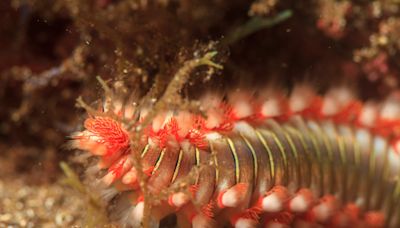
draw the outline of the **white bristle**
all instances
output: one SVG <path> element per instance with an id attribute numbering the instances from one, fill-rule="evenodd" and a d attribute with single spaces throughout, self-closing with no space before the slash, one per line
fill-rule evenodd
<path id="1" fill-rule="evenodd" d="M 221 102 L 221 96 L 219 96 L 215 94 L 209 94 L 211 93 L 207 94 L 201 98 L 201 108 L 202 110 L 206 110 L 212 108 L 218 108 Z"/>
<path id="2" fill-rule="evenodd" d="M 309 86 L 304 85 L 300 85 L 295 87 L 289 99 L 289 104 L 291 111 L 295 112 L 299 112 L 302 111 L 307 108 L 310 104 L 310 102 L 314 94 L 312 90 Z"/>
<path id="3" fill-rule="evenodd" d="M 309 204 L 303 195 L 297 195 L 291 200 L 289 206 L 291 211 L 294 212 L 299 213 L 306 212 L 308 209 Z"/>
<path id="4" fill-rule="evenodd" d="M 207 133 L 205 136 L 207 140 L 217 140 L 222 138 L 222 137 L 219 133 L 215 132 L 210 132 L 212 133 Z"/>
<path id="5" fill-rule="evenodd" d="M 174 113 L 172 111 L 168 111 L 165 116 L 164 122 L 163 122 L 161 127 L 163 127 L 170 122 L 173 117 L 174 117 Z"/>
<path id="6" fill-rule="evenodd" d="M 240 118 L 244 118 L 249 116 L 253 114 L 253 111 L 252 106 L 246 101 L 243 100 L 235 102 L 234 106 L 234 110 L 237 117 Z"/>
<path id="7" fill-rule="evenodd" d="M 275 193 L 273 193 L 263 198 L 262 203 L 262 209 L 266 212 L 278 212 L 282 210 L 283 208 L 282 202 L 278 195 Z"/>
<path id="8" fill-rule="evenodd" d="M 137 182 L 137 172 L 135 168 L 133 168 L 125 174 L 122 179 L 122 183 L 125 184 L 132 184 Z"/>
<path id="9" fill-rule="evenodd" d="M 332 94 L 338 101 L 338 102 L 342 103 L 346 103 L 352 99 L 353 97 L 353 95 L 350 89 L 345 87 L 341 87 L 332 90 Z"/>
<path id="10" fill-rule="evenodd" d="M 367 127 L 371 127 L 375 125 L 378 114 L 378 111 L 376 106 L 371 104 L 368 104 L 368 103 L 364 105 L 362 109 L 359 117 L 359 121 L 362 125 Z"/>
<path id="11" fill-rule="evenodd" d="M 328 116 L 336 114 L 338 111 L 338 106 L 336 102 L 333 98 L 329 97 L 326 97 L 323 102 L 322 108 L 321 112 L 325 115 Z"/>
<path id="12" fill-rule="evenodd" d="M 115 178 L 115 176 L 113 172 L 109 172 L 102 178 L 102 182 L 107 186 L 111 185 L 113 182 Z"/>
<path id="13" fill-rule="evenodd" d="M 263 103 L 261 110 L 261 112 L 264 116 L 271 117 L 275 117 L 280 115 L 281 113 L 280 106 L 278 100 L 275 98 L 271 98 L 269 99 Z"/>
<path id="14" fill-rule="evenodd" d="M 378 155 L 377 159 L 380 156 L 384 156 L 384 154 L 386 151 L 388 144 L 387 140 L 384 138 L 380 136 L 375 136 L 374 139 L 373 144 L 374 142 L 374 151 L 376 155 Z"/>
<path id="15" fill-rule="evenodd" d="M 237 207 L 240 202 L 237 190 L 233 189 L 230 189 L 226 191 L 222 196 L 221 203 L 222 201 L 223 206 L 228 207 Z"/>
<path id="16" fill-rule="evenodd" d="M 330 217 L 332 213 L 332 209 L 325 203 L 321 203 L 313 208 L 314 213 L 316 218 L 319 222 L 323 222 L 327 221 Z"/>
<path id="17" fill-rule="evenodd" d="M 296 96 L 290 99 L 290 101 L 289 106 L 290 104 L 290 109 L 294 112 L 298 112 L 302 111 L 307 107 L 309 103 L 308 102 L 305 98 L 298 96 Z"/>
<path id="18" fill-rule="evenodd" d="M 180 142 L 180 146 L 184 152 L 186 151 L 190 151 L 190 149 L 192 146 L 192 145 L 189 141 L 185 139 L 186 140 L 183 140 Z"/>
<path id="19" fill-rule="evenodd" d="M 380 112 L 380 114 L 381 118 L 388 119 L 399 119 L 400 117 L 400 106 L 399 101 L 395 101 L 391 100 L 384 103 Z"/>
<path id="20" fill-rule="evenodd" d="M 253 228 L 257 227 L 257 223 L 253 220 L 249 219 L 240 218 L 236 221 L 235 226 L 235 228 Z"/>
<path id="21" fill-rule="evenodd" d="M 234 130 L 247 136 L 255 136 L 254 129 L 251 125 L 244 121 L 239 121 L 235 123 Z"/>
<path id="22" fill-rule="evenodd" d="M 113 103 L 113 111 L 116 115 L 117 114 L 120 112 L 121 112 L 123 105 L 123 103 L 119 100 L 115 100 Z"/>
<path id="23" fill-rule="evenodd" d="M 220 112 L 214 109 L 210 109 L 209 111 L 208 109 L 206 123 L 206 127 L 210 129 L 217 127 L 221 124 L 222 120 L 222 117 Z"/>
<path id="24" fill-rule="evenodd" d="M 117 189 L 110 187 L 112 188 L 108 188 L 102 189 L 101 194 L 102 199 L 106 200 L 104 201 L 109 201 L 113 199 L 113 197 L 115 197 L 119 193 Z"/>
<path id="25" fill-rule="evenodd" d="M 144 211 L 144 202 L 139 202 L 132 211 L 131 217 L 132 221 L 132 224 L 134 224 L 134 227 L 140 227 L 143 219 Z"/>
<path id="26" fill-rule="evenodd" d="M 175 117 L 177 121 L 179 124 L 179 128 L 178 132 L 179 136 L 183 138 L 184 137 L 188 134 L 189 130 L 191 130 L 193 125 L 193 115 L 190 113 L 186 111 L 180 111 L 176 117 Z"/>
<path id="27" fill-rule="evenodd" d="M 147 115 L 149 114 L 150 110 L 149 108 L 141 107 L 139 115 L 139 117 L 143 119 L 146 118 Z"/>
<path id="28" fill-rule="evenodd" d="M 179 207 L 180 207 L 184 205 L 190 200 L 189 195 L 188 197 L 185 193 L 181 192 L 177 192 L 179 193 L 176 193 L 171 196 L 172 198 L 171 197 L 171 202 L 172 202 L 174 206 Z"/>
<path id="29" fill-rule="evenodd" d="M 124 117 L 128 119 L 132 118 L 135 112 L 135 107 L 132 105 L 127 105 L 125 108 Z"/>
<path id="30" fill-rule="evenodd" d="M 355 136 L 358 143 L 357 143 L 360 147 L 362 151 L 367 151 L 369 149 L 372 138 L 371 134 L 368 130 L 364 129 L 357 129 Z"/>

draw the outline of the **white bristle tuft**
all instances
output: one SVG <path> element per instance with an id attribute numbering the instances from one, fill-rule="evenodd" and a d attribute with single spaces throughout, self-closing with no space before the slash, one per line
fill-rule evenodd
<path id="1" fill-rule="evenodd" d="M 105 188 L 107 189 L 102 189 L 101 193 L 100 194 L 103 200 L 104 199 L 106 201 L 111 201 L 117 194 L 118 196 L 119 191 L 117 189 L 113 188 Z"/>
<path id="2" fill-rule="evenodd" d="M 182 140 L 180 143 L 180 147 L 181 147 L 183 151 L 190 151 L 190 148 L 192 148 L 192 145 L 188 140 L 184 139 L 186 140 Z"/>
<path id="3" fill-rule="evenodd" d="M 295 87 L 289 99 L 289 104 L 291 111 L 295 112 L 299 112 L 304 110 L 305 109 L 309 106 L 312 99 L 315 95 L 313 90 L 312 90 L 310 86 L 304 85 L 300 85 Z"/>
<path id="4" fill-rule="evenodd" d="M 108 172 L 102 179 L 103 184 L 106 184 L 104 185 L 109 186 L 114 182 L 115 178 L 115 174 L 112 172 Z"/>
<path id="5" fill-rule="evenodd" d="M 281 200 L 277 194 L 275 193 L 273 193 L 263 198 L 262 203 L 262 208 L 265 212 L 269 212 L 273 213 L 274 212 L 278 212 L 282 210 L 283 209 L 283 205 Z"/>
<path id="6" fill-rule="evenodd" d="M 205 135 L 205 136 L 207 140 L 217 140 L 222 138 L 222 137 L 219 133 L 215 132 L 212 132 Z"/>
<path id="7" fill-rule="evenodd" d="M 122 110 L 123 104 L 120 100 L 115 100 L 113 103 L 113 111 L 115 114 L 119 114 Z"/>
<path id="8" fill-rule="evenodd" d="M 375 125 L 378 115 L 378 109 L 376 105 L 370 103 L 366 103 L 363 107 L 360 114 L 358 122 L 359 121 L 363 126 L 370 127 L 371 127 Z"/>
<path id="9" fill-rule="evenodd" d="M 132 184 L 137 183 L 137 172 L 135 168 L 133 168 L 125 174 L 122 178 L 122 183 L 125 184 Z"/>
<path id="10" fill-rule="evenodd" d="M 246 101 L 242 101 L 244 100 L 235 102 L 234 107 L 233 105 L 235 113 L 238 118 L 244 118 L 252 115 L 253 113 L 253 109 L 251 105 Z"/>
<path id="11" fill-rule="evenodd" d="M 269 117 L 275 117 L 281 115 L 280 105 L 278 99 L 276 98 L 271 98 L 269 99 L 263 103 L 261 110 L 262 115 Z"/>
<path id="12" fill-rule="evenodd" d="M 236 222 L 234 227 L 237 228 L 253 228 L 257 227 L 257 223 L 253 220 L 249 219 L 239 218 Z"/>
<path id="13" fill-rule="evenodd" d="M 143 219 L 144 213 L 144 202 L 139 202 L 134 208 L 132 211 L 131 217 L 133 226 L 136 227 L 140 227 Z"/>
<path id="14" fill-rule="evenodd" d="M 385 102 L 382 107 L 380 113 L 381 118 L 388 119 L 399 119 L 400 117 L 400 105 L 398 101 L 397 102 L 390 100 L 386 102 Z"/>
<path id="15" fill-rule="evenodd" d="M 383 157 L 385 153 L 388 146 L 388 142 L 387 142 L 386 138 L 379 136 L 375 136 L 373 142 L 373 146 L 375 155 L 377 155 L 377 159 L 381 158 L 382 160 L 382 155 Z"/>
<path id="16" fill-rule="evenodd" d="M 290 202 L 289 207 L 292 212 L 301 213 L 306 212 L 308 210 L 309 204 L 303 195 L 296 195 Z"/>
<path id="17" fill-rule="evenodd" d="M 238 197 L 238 192 L 234 189 L 230 189 L 226 191 L 222 196 L 221 203 L 222 201 L 223 206 L 228 207 L 237 207 L 240 202 L 239 195 Z"/>
<path id="18" fill-rule="evenodd" d="M 321 112 L 325 115 L 328 116 L 336 114 L 339 111 L 338 106 L 336 102 L 333 98 L 329 97 L 325 98 L 323 103 Z"/>
<path id="19" fill-rule="evenodd" d="M 222 120 L 222 117 L 220 112 L 215 109 L 211 109 L 207 111 L 206 127 L 210 129 L 217 127 L 221 124 Z"/>
<path id="20" fill-rule="evenodd" d="M 362 151 L 368 151 L 372 139 L 372 135 L 371 134 L 368 130 L 364 129 L 357 129 L 355 136 L 356 136 L 356 139 Z"/>
<path id="21" fill-rule="evenodd" d="M 132 118 L 135 112 L 135 108 L 133 104 L 129 105 L 128 104 L 125 108 L 124 116 L 127 120 L 128 119 Z"/>
<path id="22" fill-rule="evenodd" d="M 332 214 L 332 210 L 329 206 L 324 203 L 321 203 L 313 208 L 314 213 L 317 220 L 317 221 L 321 222 L 325 222 L 329 219 Z"/>
<path id="23" fill-rule="evenodd" d="M 171 197 L 171 202 L 174 206 L 178 207 L 182 207 L 184 205 L 189 202 L 190 198 L 186 194 L 182 192 L 180 192 L 173 194 Z"/>
<path id="24" fill-rule="evenodd" d="M 247 136 L 255 136 L 254 129 L 251 125 L 244 121 L 239 121 L 235 123 L 234 130 Z"/>
<path id="25" fill-rule="evenodd" d="M 353 94 L 352 94 L 351 90 L 345 87 L 340 87 L 331 90 L 327 93 L 323 101 L 322 110 L 321 110 L 324 115 L 329 116 L 333 115 L 337 113 L 354 98 Z"/>
<path id="26" fill-rule="evenodd" d="M 215 94 L 207 93 L 209 94 L 207 94 L 201 98 L 200 102 L 201 104 L 201 108 L 202 110 L 206 110 L 212 108 L 218 108 L 222 100 L 222 97 Z"/>

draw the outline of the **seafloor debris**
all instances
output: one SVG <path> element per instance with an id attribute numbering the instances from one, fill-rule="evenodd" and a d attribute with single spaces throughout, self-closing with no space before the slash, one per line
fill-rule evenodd
<path id="1" fill-rule="evenodd" d="M 85 206 L 79 194 L 76 194 L 75 190 L 56 183 L 41 185 L 27 185 L 22 178 L 15 177 L 0 180 L 0 227 L 28 227 L 32 228 L 37 227 L 70 227 L 77 224 L 81 224 L 85 219 Z"/>

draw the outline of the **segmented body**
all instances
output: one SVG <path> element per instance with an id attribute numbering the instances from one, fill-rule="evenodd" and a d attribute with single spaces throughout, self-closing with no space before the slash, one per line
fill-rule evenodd
<path id="1" fill-rule="evenodd" d="M 191 225 L 198 227 L 230 225 L 238 227 L 272 226 L 278 224 L 301 226 L 317 224 L 336 227 L 360 226 L 360 227 L 400 226 L 400 183 L 398 179 L 400 173 L 399 138 L 399 104 L 391 100 L 380 106 L 363 104 L 349 96 L 336 92 L 321 98 L 311 93 L 309 89 L 302 88 L 294 91 L 288 99 L 274 93 L 259 97 L 257 102 L 252 102 L 253 97 L 242 94 L 231 95 L 229 101 L 225 103 L 208 98 L 203 102 L 207 116 L 203 118 L 187 112 L 167 112 L 156 116 L 141 139 L 142 151 L 131 151 L 128 132 L 123 124 L 109 117 L 90 117 L 85 124 L 86 130 L 74 135 L 76 146 L 102 158 L 100 168 L 109 168 L 102 182 L 129 197 L 133 204 L 124 210 L 127 215 L 120 221 L 125 225 L 139 226 L 143 218 L 143 202 L 137 172 L 129 154 L 136 153 L 140 154 L 142 168 L 146 176 L 147 188 L 155 197 L 168 187 L 178 187 L 184 183 L 189 188 L 171 192 L 167 198 L 153 206 L 151 216 L 153 220 L 158 221 L 170 214 L 176 213 L 180 226 Z M 131 116 L 135 112 L 117 105 L 111 111 L 121 116 Z M 193 178 L 188 178 L 194 169 L 199 170 Z M 118 205 L 122 196 L 118 195 L 113 200 Z"/>

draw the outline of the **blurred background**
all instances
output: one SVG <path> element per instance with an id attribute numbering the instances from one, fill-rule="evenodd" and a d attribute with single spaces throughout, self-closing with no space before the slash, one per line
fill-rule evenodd
<path id="1" fill-rule="evenodd" d="M 195 72 L 183 90 L 182 97 L 197 98 L 204 88 L 214 88 L 221 91 L 239 86 L 266 86 L 270 83 L 288 90 L 297 83 L 308 82 L 322 93 L 328 88 L 340 85 L 350 86 L 361 99 L 375 99 L 379 101 L 389 94 L 398 90 L 400 69 L 400 27 L 399 0 L 303 0 L 126 0 L 1 0 L 0 5 L 0 225 L 11 225 L 25 227 L 83 225 L 85 220 L 84 207 L 78 193 L 61 182 L 65 174 L 59 168 L 60 161 L 69 161 L 76 152 L 65 149 L 68 135 L 80 128 L 86 112 L 76 107 L 76 99 L 81 95 L 89 104 L 100 99 L 103 92 L 95 76 L 99 76 L 108 82 L 123 81 L 132 92 L 142 95 L 154 87 L 161 94 L 171 78 L 184 62 L 210 50 L 219 52 L 215 61 L 224 66 L 224 71 L 211 75 L 201 70 Z"/>

